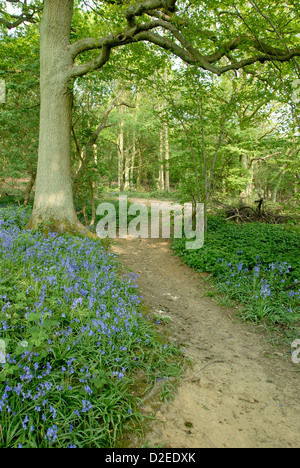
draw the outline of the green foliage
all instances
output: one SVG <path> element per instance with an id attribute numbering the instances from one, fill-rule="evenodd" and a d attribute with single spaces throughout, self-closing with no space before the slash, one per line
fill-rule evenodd
<path id="1" fill-rule="evenodd" d="M 202 249 L 198 251 L 191 251 L 189 256 L 188 251 L 183 251 L 182 246 L 186 244 L 184 239 L 174 240 L 175 249 L 184 253 L 189 265 L 202 271 L 217 273 L 222 271 L 222 267 L 216 264 L 219 259 L 224 259 L 227 263 L 231 262 L 235 264 L 242 262 L 252 269 L 257 263 L 257 255 L 265 266 L 275 261 L 293 263 L 293 278 L 300 277 L 300 259 L 297 253 L 299 253 L 300 242 L 298 229 L 292 226 L 272 225 L 260 223 L 237 224 L 228 222 L 218 216 L 208 216 L 208 229 L 206 234 L 205 243 Z M 235 257 L 235 253 L 239 251 L 239 255 Z"/>
<path id="2" fill-rule="evenodd" d="M 0 43 L 0 78 L 5 81 L 7 97 L 6 105 L 0 105 L 0 179 L 9 177 L 16 178 L 21 178 L 28 175 L 36 168 L 37 159 L 39 117 L 39 44 L 38 27 L 31 26 L 15 35 L 6 35 Z"/>
<path id="3" fill-rule="evenodd" d="M 292 330 L 300 322 L 299 291 L 300 265 L 300 236 L 298 227 L 293 226 L 271 225 L 259 223 L 252 223 L 240 225 L 229 223 L 217 216 L 208 217 L 208 228 L 203 249 L 191 251 L 185 249 L 185 239 L 173 239 L 173 249 L 191 267 L 201 272 L 208 272 L 212 274 L 221 291 L 229 298 L 246 305 L 246 309 L 242 309 L 242 316 L 256 322 L 263 319 L 275 324 L 279 324 Z"/>

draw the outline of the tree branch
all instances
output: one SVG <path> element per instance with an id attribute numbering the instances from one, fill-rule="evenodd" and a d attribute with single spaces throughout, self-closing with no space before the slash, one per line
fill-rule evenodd
<path id="1" fill-rule="evenodd" d="M 197 49 L 193 43 L 183 34 L 182 29 L 187 27 L 190 20 L 183 19 L 177 14 L 176 0 L 142 0 L 127 7 L 123 15 L 127 25 L 122 32 L 99 38 L 87 38 L 79 40 L 68 46 L 73 61 L 81 53 L 92 50 L 100 50 L 99 55 L 94 59 L 72 67 L 69 72 L 69 80 L 86 74 L 91 71 L 102 68 L 109 60 L 112 49 L 132 43 L 146 41 L 156 45 L 182 59 L 185 63 L 194 65 L 218 75 L 225 73 L 231 70 L 238 70 L 257 63 L 274 62 L 284 62 L 292 60 L 297 64 L 296 57 L 300 57 L 300 48 L 292 48 L 287 45 L 274 24 L 258 7 L 255 0 L 250 0 L 257 10 L 269 23 L 283 46 L 283 48 L 277 48 L 270 45 L 251 34 L 238 36 L 219 45 L 214 53 L 208 53 Z M 6 0 L 8 2 L 22 7 L 21 14 L 9 14 L 5 11 L 1 11 L 0 23 L 10 30 L 23 23 L 36 21 L 35 14 L 41 10 L 38 6 L 27 6 L 27 0 L 20 1 L 16 0 Z M 199 30 L 199 37 L 217 43 L 217 36 L 211 31 L 205 31 Z M 143 23 L 141 19 L 142 15 L 148 15 L 152 20 Z M 226 64 L 216 65 L 226 58 L 231 62 Z M 238 51 L 238 57 L 229 54 L 234 51 Z M 240 52 L 244 49 L 245 57 L 241 59 Z M 115 1 L 122 8 L 124 1 Z M 259 53 L 248 54 L 251 49 Z M 238 11 L 235 15 L 240 18 Z"/>
<path id="2" fill-rule="evenodd" d="M 271 19 L 263 12 L 257 4 L 255 0 L 250 1 L 251 5 L 255 8 L 258 13 L 270 24 L 273 30 L 276 34 L 279 39 L 283 44 L 287 52 L 290 52 L 289 48 L 286 43 L 284 39 L 281 35 Z M 300 67 L 298 61 L 295 59 L 297 58 L 293 58 L 297 71 L 300 72 Z"/>
<path id="3" fill-rule="evenodd" d="M 73 59 L 83 52 L 98 49 L 102 51 L 96 59 L 74 67 L 71 73 L 72 77 L 82 76 L 90 71 L 101 68 L 109 59 L 111 50 L 117 47 L 136 42 L 149 42 L 158 46 L 163 49 L 171 52 L 186 63 L 195 65 L 217 75 L 221 75 L 231 70 L 238 70 L 257 63 L 274 62 L 286 62 L 300 55 L 300 48 L 289 48 L 284 45 L 283 49 L 271 46 L 257 38 L 252 34 L 246 34 L 238 36 L 230 41 L 225 42 L 218 47 L 214 53 L 206 54 L 196 49 L 179 29 L 186 26 L 186 21 L 176 15 L 176 0 L 146 0 L 130 5 L 125 12 L 125 18 L 128 26 L 121 33 L 97 39 L 93 38 L 82 39 L 69 46 Z M 229 56 L 230 52 L 239 51 L 243 48 L 247 50 L 245 58 L 230 57 L 230 63 L 222 66 L 216 66 L 222 59 Z M 138 18 L 145 14 L 153 18 L 147 23 L 136 22 Z M 204 37 L 216 43 L 217 37 L 211 32 L 205 32 Z M 252 49 L 257 52 L 250 56 L 247 52 Z"/>
<path id="4" fill-rule="evenodd" d="M 0 10 L 0 14 L 3 15 L 0 19 L 0 24 L 4 25 L 8 29 L 12 29 L 17 27 L 21 24 L 28 22 L 31 23 L 35 23 L 36 21 L 35 15 L 41 10 L 35 6 L 31 9 L 27 4 L 27 0 L 24 0 L 24 2 L 20 2 L 19 0 L 5 0 L 9 3 L 17 5 L 21 3 L 22 5 L 22 12 L 20 15 L 9 13 L 4 10 Z M 8 18 L 10 19 L 6 19 L 5 16 Z"/>

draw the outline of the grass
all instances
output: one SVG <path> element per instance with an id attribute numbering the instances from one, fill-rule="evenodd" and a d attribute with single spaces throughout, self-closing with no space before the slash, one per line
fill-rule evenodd
<path id="1" fill-rule="evenodd" d="M 30 209 L 8 206 L 0 209 L 0 448 L 95 448 L 116 447 L 126 428 L 144 424 L 140 405 L 144 390 L 152 387 L 158 379 L 164 379 L 163 398 L 170 392 L 173 379 L 180 374 L 182 352 L 175 346 L 169 344 L 157 331 L 157 327 L 143 311 L 133 275 L 121 276 L 115 256 L 107 251 L 99 240 L 84 239 L 68 236 L 49 235 L 23 230 L 30 213 Z"/>
<path id="2" fill-rule="evenodd" d="M 203 248 L 199 250 L 185 250 L 185 239 L 174 239 L 172 244 L 175 252 L 191 267 L 200 272 L 207 272 L 211 274 L 215 285 L 222 294 L 223 304 L 229 304 L 232 300 L 241 305 L 239 309 L 242 318 L 257 323 L 263 323 L 274 327 L 290 340 L 299 337 L 300 311 L 300 235 L 298 226 L 286 225 L 269 225 L 260 223 L 242 224 L 229 223 L 218 216 L 210 216 L 208 220 L 208 228 Z"/>

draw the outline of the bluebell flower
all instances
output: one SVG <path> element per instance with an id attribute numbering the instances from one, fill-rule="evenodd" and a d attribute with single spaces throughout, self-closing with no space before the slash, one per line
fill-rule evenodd
<path id="1" fill-rule="evenodd" d="M 24 421 L 22 423 L 23 428 L 26 429 L 27 429 L 27 424 L 29 421 L 28 415 L 26 415 Z"/>
<path id="2" fill-rule="evenodd" d="M 52 412 L 52 418 L 55 419 L 57 411 L 56 413 L 56 411 L 54 407 L 50 405 L 49 411 L 50 411 L 51 414 Z"/>
<path id="3" fill-rule="evenodd" d="M 49 441 L 49 445 L 50 445 L 58 438 L 57 433 L 58 429 L 57 425 L 54 424 L 52 427 L 53 428 L 48 428 L 47 432 L 45 436 L 45 439 Z"/>
<path id="4" fill-rule="evenodd" d="M 90 395 L 94 392 L 92 390 L 87 384 L 84 388 L 84 389 L 86 392 L 87 393 Z"/>
<path id="5" fill-rule="evenodd" d="M 83 406 L 81 412 L 83 413 L 87 412 L 94 407 L 88 400 L 82 400 L 82 404 Z"/>

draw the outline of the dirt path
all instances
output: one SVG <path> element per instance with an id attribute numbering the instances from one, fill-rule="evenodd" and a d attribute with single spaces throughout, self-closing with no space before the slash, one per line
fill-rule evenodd
<path id="1" fill-rule="evenodd" d="M 152 447 L 162 443 L 169 448 L 221 448 L 225 447 L 238 448 L 300 448 L 300 368 L 274 348 L 262 333 L 254 325 L 241 323 L 234 316 L 234 311 L 219 307 L 212 298 L 204 297 L 205 287 L 201 276 L 174 257 L 168 240 L 120 240 L 111 248 L 119 257 L 120 262 L 135 273 L 140 275 L 137 282 L 146 304 L 155 314 L 169 317 L 168 327 L 171 337 L 184 346 L 188 356 L 193 360 L 193 365 L 180 385 L 173 400 L 168 403 L 164 403 L 156 413 L 156 419 L 145 440 Z"/>

